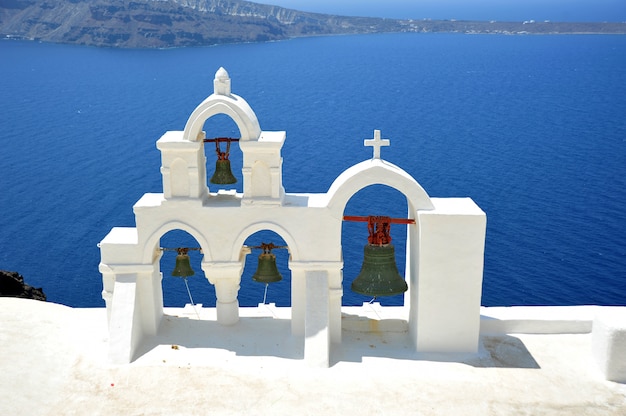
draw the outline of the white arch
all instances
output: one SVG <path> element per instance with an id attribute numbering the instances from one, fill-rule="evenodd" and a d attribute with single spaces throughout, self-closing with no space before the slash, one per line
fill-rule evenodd
<path id="1" fill-rule="evenodd" d="M 335 218 L 342 218 L 345 207 L 349 199 L 360 190 L 368 186 L 378 184 L 386 185 L 397 190 L 406 196 L 410 206 L 415 210 L 433 210 L 434 206 L 425 190 L 404 170 L 388 162 L 378 159 L 371 159 L 355 165 L 344 171 L 333 183 L 327 192 L 328 202 L 327 206 Z"/>
<path id="2" fill-rule="evenodd" d="M 228 96 L 213 94 L 206 99 L 193 111 L 186 124 L 183 135 L 183 140 L 192 141 L 196 141 L 207 119 L 218 114 L 224 114 L 230 117 L 236 124 L 241 132 L 241 141 L 255 140 L 260 136 L 261 132 L 260 126 L 257 118 L 254 112 L 244 99 L 234 94 Z"/>
<path id="3" fill-rule="evenodd" d="M 259 231 L 267 230 L 272 231 L 279 235 L 285 242 L 289 248 L 290 257 L 292 261 L 298 261 L 300 258 L 299 252 L 296 240 L 293 237 L 285 228 L 273 222 L 267 221 L 260 221 L 250 225 L 242 230 L 234 241 L 234 245 L 231 251 L 233 257 L 232 260 L 234 261 L 238 258 L 241 248 L 248 237 Z"/>
<path id="4" fill-rule="evenodd" d="M 153 231 L 149 237 L 145 240 L 146 242 L 142 250 L 143 263 L 151 263 L 152 261 L 154 250 L 162 236 L 168 232 L 174 230 L 181 230 L 186 232 L 192 236 L 198 243 L 204 256 L 204 262 L 212 259 L 209 243 L 198 229 L 191 225 L 180 221 L 169 221 Z"/>

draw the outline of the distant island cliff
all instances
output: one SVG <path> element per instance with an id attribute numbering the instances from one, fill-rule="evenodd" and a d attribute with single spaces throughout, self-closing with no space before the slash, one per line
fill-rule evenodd
<path id="1" fill-rule="evenodd" d="M 513 22 L 495 22 L 440 20 L 408 20 L 341 16 L 297 11 L 280 7 L 237 0 L 2 0 L 0 4 L 0 38 L 33 40 L 45 42 L 128 48 L 162 48 L 192 46 L 203 46 L 232 43 L 275 41 L 298 37 L 345 34 L 358 34 L 392 32 L 432 32 L 518 34 L 572 34 L 585 33 L 626 34 L 626 23 Z"/>

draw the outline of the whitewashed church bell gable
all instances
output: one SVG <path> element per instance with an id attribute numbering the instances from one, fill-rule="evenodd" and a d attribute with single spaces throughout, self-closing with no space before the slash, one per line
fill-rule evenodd
<path id="1" fill-rule="evenodd" d="M 282 181 L 282 149 L 286 136 L 285 131 L 262 131 L 255 114 L 244 99 L 231 93 L 231 79 L 222 67 L 215 75 L 214 92 L 195 108 L 182 131 L 167 131 L 156 143 L 161 152 L 163 193 L 146 193 L 133 207 L 137 227 L 116 227 L 100 242 L 103 295 L 107 305 L 110 332 L 109 358 L 112 363 L 131 362 L 143 338 L 157 335 L 164 312 L 160 259 L 163 251 L 173 249 L 160 246 L 161 237 L 172 230 L 182 230 L 192 236 L 200 247 L 186 248 L 200 250 L 202 271 L 215 290 L 215 319 L 220 325 L 231 326 L 239 322 L 239 293 L 246 255 L 260 246 L 246 246 L 246 239 L 259 231 L 272 231 L 283 239 L 289 252 L 291 334 L 303 343 L 304 358 L 310 366 L 328 367 L 331 347 L 342 342 L 343 252 L 342 243 L 343 221 L 367 221 L 372 239 L 374 225 L 383 223 L 370 213 L 344 213 L 348 200 L 366 186 L 380 184 L 393 188 L 406 196 L 408 212 L 405 218 L 379 217 L 390 223 L 407 225 L 406 276 L 397 276 L 406 295 L 402 314 L 406 318 L 407 336 L 418 352 L 477 351 L 480 323 L 480 307 L 486 216 L 474 202 L 467 198 L 431 198 L 415 179 L 399 167 L 381 158 L 381 147 L 391 145 L 378 130 L 363 145 L 373 147 L 373 157 L 350 167 L 338 176 L 326 193 L 285 193 Z M 215 166 L 206 145 L 216 146 L 217 162 L 224 161 L 219 145 L 234 142 L 242 153 L 243 193 L 224 188 L 237 179 L 230 177 L 209 189 L 206 173 Z M 206 121 L 219 114 L 229 117 L 239 129 L 239 138 L 213 137 Z M 389 245 L 385 229 L 377 228 L 378 243 L 368 240 L 368 245 Z"/>
<path id="2" fill-rule="evenodd" d="M 206 139 L 211 139 L 211 133 L 203 130 L 206 122 L 213 116 L 224 115 L 230 118 L 238 128 L 240 137 L 235 138 L 243 155 L 242 175 L 243 179 L 243 191 L 242 200 L 244 204 L 262 204 L 281 205 L 284 195 L 284 189 L 282 185 L 282 160 L 281 151 L 286 135 L 284 131 L 270 132 L 261 130 L 256 114 L 244 99 L 231 93 L 231 81 L 228 74 L 224 68 L 220 68 L 215 74 L 214 85 L 214 92 L 195 108 L 188 120 L 183 131 L 168 131 L 156 144 L 162 155 L 163 194 L 166 200 L 176 198 L 207 199 L 211 193 L 207 180 L 207 164 L 204 147 Z"/>

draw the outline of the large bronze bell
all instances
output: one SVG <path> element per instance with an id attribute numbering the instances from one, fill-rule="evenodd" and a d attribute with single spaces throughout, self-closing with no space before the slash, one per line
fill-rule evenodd
<path id="1" fill-rule="evenodd" d="M 231 167 L 230 160 L 226 159 L 218 159 L 216 162 L 216 168 L 210 182 L 214 184 L 233 184 L 237 182 L 237 180 L 231 171 Z"/>
<path id="2" fill-rule="evenodd" d="M 276 263 L 276 257 L 273 253 L 265 252 L 260 254 L 258 260 L 258 266 L 256 271 L 252 278 L 254 281 L 267 284 L 277 282 L 282 280 L 282 276 L 279 272 Z"/>
<path id="3" fill-rule="evenodd" d="M 172 272 L 172 276 L 179 277 L 185 277 L 193 276 L 195 273 L 190 264 L 190 260 L 189 255 L 184 252 L 179 251 L 179 254 L 177 255 L 175 267 Z"/>
<path id="4" fill-rule="evenodd" d="M 390 296 L 404 293 L 409 288 L 403 277 L 399 275 L 395 260 L 395 249 L 392 244 L 382 245 L 367 244 L 364 249 L 364 259 L 361 270 L 359 274 L 352 283 L 351 288 L 354 292 L 364 295 L 373 297 L 384 296 Z"/>

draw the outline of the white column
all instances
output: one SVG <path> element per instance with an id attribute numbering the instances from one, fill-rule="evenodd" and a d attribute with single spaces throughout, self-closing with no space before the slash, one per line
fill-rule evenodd
<path id="1" fill-rule="evenodd" d="M 327 271 L 306 271 L 306 303 L 305 342 L 304 357 L 308 367 L 327 368 L 329 365 L 330 340 L 329 331 L 329 304 L 328 275 Z"/>
<path id="2" fill-rule="evenodd" d="M 210 283 L 214 285 L 217 299 L 216 306 L 217 321 L 222 325 L 233 325 L 239 321 L 239 311 L 238 292 L 240 288 L 241 275 L 243 270 L 243 262 L 202 262 L 202 268 Z"/>
<path id="3" fill-rule="evenodd" d="M 240 288 L 238 279 L 230 278 L 221 278 L 214 281 L 217 299 L 216 306 L 217 322 L 223 325 L 232 325 L 238 322 L 239 318 L 238 312 L 239 308 L 238 298 L 237 297 L 239 288 Z"/>

